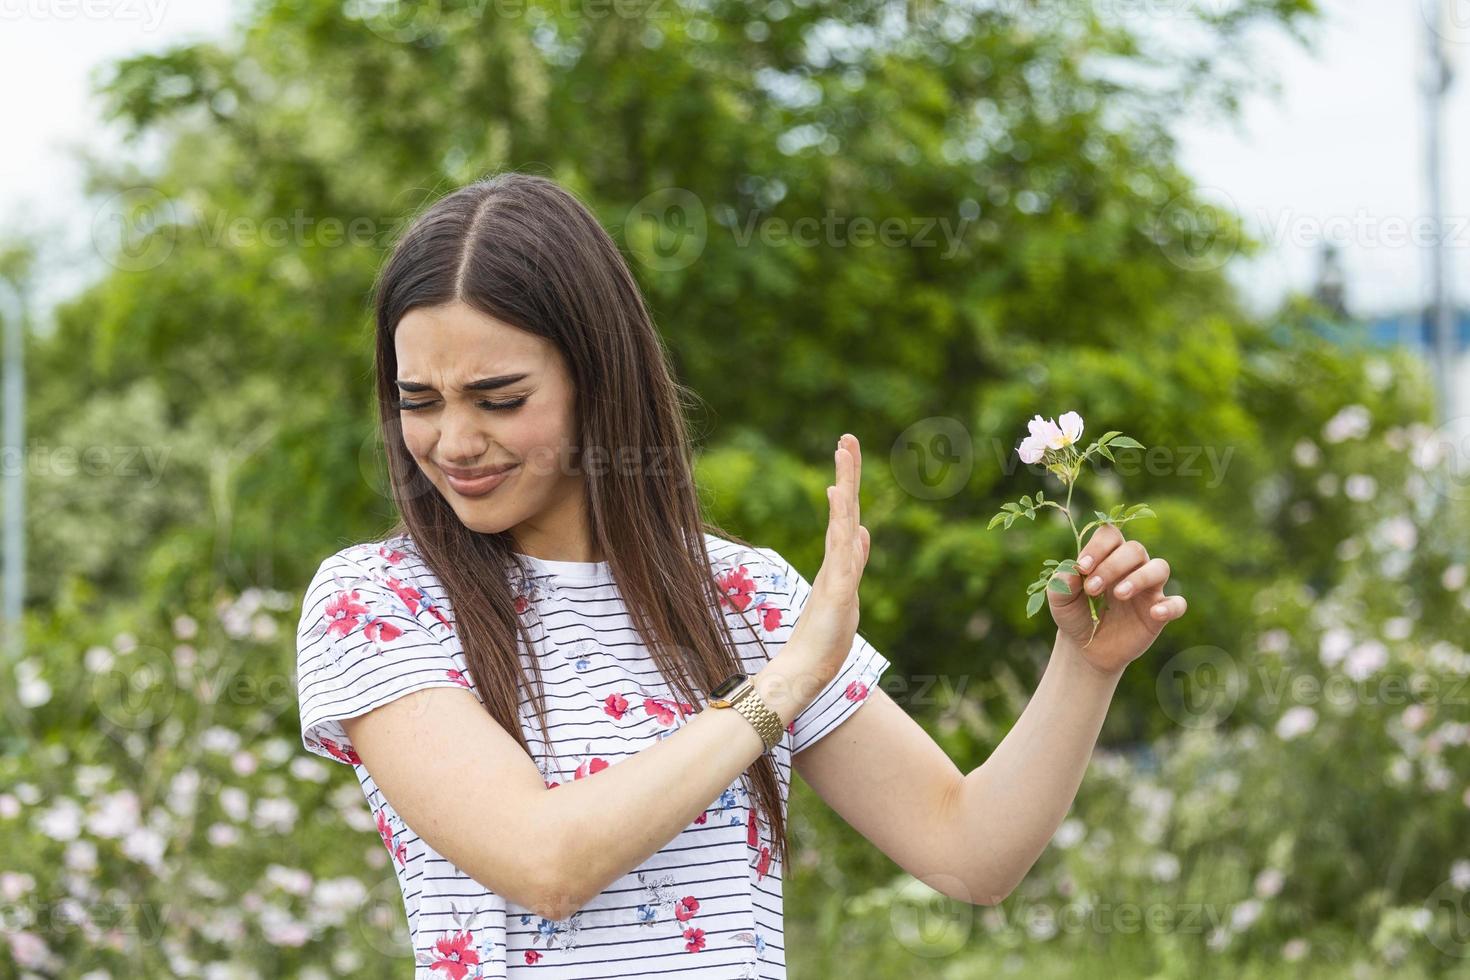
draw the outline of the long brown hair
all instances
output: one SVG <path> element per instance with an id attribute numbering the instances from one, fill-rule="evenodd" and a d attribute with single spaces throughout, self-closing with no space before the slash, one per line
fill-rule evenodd
<path id="1" fill-rule="evenodd" d="M 592 537 L 606 557 L 635 627 L 662 674 L 684 703 L 703 705 L 706 691 L 743 667 L 719 601 L 722 590 L 711 567 L 704 533 L 750 546 L 703 517 L 692 475 L 692 449 L 684 408 L 698 397 L 674 379 L 665 349 L 623 255 L 587 207 L 575 195 L 545 177 L 507 171 L 442 196 L 418 216 L 396 244 L 376 283 L 376 389 L 392 493 L 400 516 L 390 534 L 406 534 L 446 591 L 475 688 L 489 713 L 531 754 L 520 723 L 521 692 L 534 690 L 535 714 L 549 749 L 540 661 L 530 656 L 535 678 L 526 677 L 517 647 L 517 635 L 534 651 L 530 630 L 517 614 L 506 564 L 517 562 L 510 533 L 480 533 L 465 526 L 419 467 L 404 442 L 399 414 L 394 330 L 408 311 L 459 301 L 488 316 L 546 339 L 560 349 L 573 383 L 582 456 L 593 446 L 604 461 L 639 460 L 639 465 L 583 465 L 586 505 Z M 771 754 L 763 754 L 742 776 L 769 833 L 773 860 L 786 867 L 787 843 L 777 770 Z"/>

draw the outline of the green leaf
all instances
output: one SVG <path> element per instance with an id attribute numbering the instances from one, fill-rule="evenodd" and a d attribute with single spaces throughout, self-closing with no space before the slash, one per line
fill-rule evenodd
<path id="1" fill-rule="evenodd" d="M 1035 499 L 1038 505 L 1044 502 L 1044 492 L 1039 490 L 1036 494 Z"/>
<path id="2" fill-rule="evenodd" d="M 1058 563 L 1056 567 L 1056 572 L 1074 573 L 1077 567 L 1076 560 L 1068 558 Z"/>
<path id="3" fill-rule="evenodd" d="M 1043 564 L 1046 567 L 1056 566 L 1060 563 L 1056 560 L 1052 559 L 1045 560 Z"/>
<path id="4" fill-rule="evenodd" d="M 1027 494 L 1020 499 L 1020 504 L 1022 508 L 1030 509 L 1034 507 L 1031 496 Z"/>
<path id="5" fill-rule="evenodd" d="M 1053 577 L 1047 581 L 1047 587 L 1050 591 L 1065 595 L 1071 595 L 1072 591 L 1069 585 L 1061 578 Z"/>
<path id="6" fill-rule="evenodd" d="M 1125 516 L 1132 517 L 1156 517 L 1156 515 L 1147 504 L 1137 504 L 1128 508 Z"/>
<path id="7" fill-rule="evenodd" d="M 1035 519 L 1035 508 L 1028 508 L 1026 512 L 1026 516 L 1030 519 Z"/>
<path id="8" fill-rule="evenodd" d="M 1105 446 L 1113 439 L 1121 435 L 1121 432 L 1117 430 L 1113 430 L 1105 433 L 1099 438 L 1098 443 L 1099 446 Z"/>
<path id="9" fill-rule="evenodd" d="M 1012 502 L 1008 502 L 1002 506 L 1002 510 L 1015 514 L 1019 514 L 1022 508 L 1016 503 Z"/>
<path id="10" fill-rule="evenodd" d="M 1009 529 L 1016 518 L 1017 515 L 1013 514 L 1006 514 L 1004 521 L 1004 528 Z"/>
<path id="11" fill-rule="evenodd" d="M 1145 449 L 1142 444 L 1131 438 L 1126 436 L 1119 436 L 1111 441 L 1111 446 L 1115 448 Z"/>
<path id="12" fill-rule="evenodd" d="M 1038 591 L 1032 594 L 1027 604 L 1027 617 L 1029 618 L 1035 615 L 1040 609 L 1045 600 L 1045 591 Z"/>
<path id="13" fill-rule="evenodd" d="M 1108 515 L 1101 511 L 1094 511 L 1095 514 L 1098 520 L 1103 523 L 1110 523 L 1110 519 Z"/>
<path id="14" fill-rule="evenodd" d="M 990 521 L 987 527 L 987 530 L 995 528 L 997 524 L 1004 520 L 1006 516 L 1006 514 L 1002 512 L 994 516 Z"/>
<path id="15" fill-rule="evenodd" d="M 1109 449 L 1103 446 L 1099 446 L 1099 452 L 1110 461 L 1116 463 L 1116 461 Z"/>

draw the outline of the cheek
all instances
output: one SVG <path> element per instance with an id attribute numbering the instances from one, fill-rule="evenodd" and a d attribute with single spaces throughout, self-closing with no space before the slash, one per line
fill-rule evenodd
<path id="1" fill-rule="evenodd" d="M 425 419 L 406 413 L 400 416 L 400 422 L 403 440 L 411 455 L 418 459 L 424 459 L 429 455 L 436 438 L 434 427 Z"/>
<path id="2" fill-rule="evenodd" d="M 499 441 L 513 451 L 518 457 L 525 458 L 540 453 L 560 450 L 568 443 L 570 436 L 569 425 L 570 421 L 564 412 L 553 408 L 544 408 L 538 411 L 524 412 L 496 428 L 496 434 Z"/>

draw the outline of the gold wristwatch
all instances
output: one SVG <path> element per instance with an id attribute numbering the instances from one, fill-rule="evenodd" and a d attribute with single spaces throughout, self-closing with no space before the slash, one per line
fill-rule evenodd
<path id="1" fill-rule="evenodd" d="M 746 674 L 734 673 L 710 692 L 708 706 L 712 708 L 734 708 L 750 722 L 762 739 L 767 752 L 780 741 L 784 726 L 779 715 L 762 700 L 754 689 L 753 680 Z"/>

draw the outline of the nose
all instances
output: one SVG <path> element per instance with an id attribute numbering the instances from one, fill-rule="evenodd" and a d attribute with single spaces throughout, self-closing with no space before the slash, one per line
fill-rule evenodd
<path id="1" fill-rule="evenodd" d="M 465 409 L 449 409 L 442 413 L 441 426 L 438 442 L 438 454 L 440 459 L 452 466 L 472 468 L 484 457 L 488 441 L 479 427 L 481 421 L 475 418 L 473 408 Z"/>

